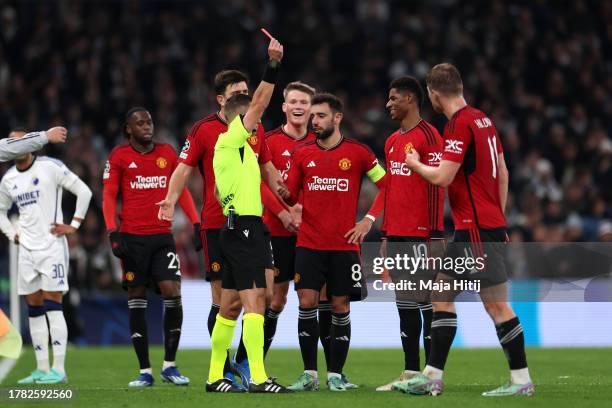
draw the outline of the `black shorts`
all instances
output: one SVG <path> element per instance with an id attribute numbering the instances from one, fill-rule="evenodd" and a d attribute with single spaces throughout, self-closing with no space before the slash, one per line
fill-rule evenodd
<path id="1" fill-rule="evenodd" d="M 319 291 L 326 284 L 327 296 L 350 296 L 353 301 L 365 299 L 367 292 L 364 275 L 362 271 L 360 255 L 358 251 L 349 251 L 317 250 L 301 247 L 296 247 L 295 274 L 294 281 L 296 290 L 303 289 L 311 289 Z"/>
<path id="2" fill-rule="evenodd" d="M 280 237 L 271 236 L 271 242 L 273 250 L 274 266 L 274 283 L 282 283 L 294 280 L 295 270 L 296 244 L 297 239 L 296 236 L 278 236 Z"/>
<path id="3" fill-rule="evenodd" d="M 409 236 L 387 236 L 387 258 L 395 258 L 399 255 L 401 259 L 408 258 L 406 263 L 401 262 L 402 269 L 392 269 L 389 274 L 393 283 L 397 284 L 401 282 L 414 282 L 415 289 L 409 290 L 396 290 L 396 300 L 417 302 L 421 303 L 429 301 L 429 291 L 421 289 L 421 282 L 432 281 L 435 279 L 435 272 L 428 269 L 425 260 L 430 256 L 429 251 L 428 239 L 423 237 Z M 423 259 L 421 264 L 412 262 L 417 259 Z M 408 265 L 409 269 L 403 269 Z"/>
<path id="4" fill-rule="evenodd" d="M 254 285 L 258 288 L 266 288 L 265 269 L 270 268 L 271 256 L 270 240 L 266 236 L 266 230 L 260 216 L 241 216 L 236 219 L 234 229 L 223 228 L 220 232 L 219 240 L 223 261 L 222 288 L 239 290 L 251 289 Z"/>
<path id="5" fill-rule="evenodd" d="M 445 256 L 455 260 L 454 269 L 450 270 L 444 268 L 441 272 L 454 278 L 462 280 L 479 280 L 481 287 L 485 288 L 507 282 L 508 278 L 505 261 L 507 235 L 505 227 L 495 229 L 455 230 L 453 242 L 449 245 Z M 470 258 L 474 260 L 466 268 L 466 263 Z"/>
<path id="6" fill-rule="evenodd" d="M 167 233 L 150 235 L 138 235 L 121 233 L 121 238 L 126 249 L 127 255 L 122 259 L 123 275 L 122 283 L 124 288 L 142 286 L 148 286 L 152 283 L 156 285 L 159 282 L 167 280 L 177 281 L 181 281 L 180 268 L 180 264 L 172 234 Z"/>
<path id="7" fill-rule="evenodd" d="M 222 267 L 223 269 L 222 260 L 223 260 L 219 241 L 219 236 L 221 229 L 203 229 L 200 231 L 201 243 L 202 241 L 204 259 L 206 271 L 205 272 L 205 277 L 206 281 L 212 281 L 221 280 L 222 276 Z"/>

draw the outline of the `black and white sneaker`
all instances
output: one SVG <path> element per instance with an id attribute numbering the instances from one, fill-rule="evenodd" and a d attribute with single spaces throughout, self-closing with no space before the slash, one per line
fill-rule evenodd
<path id="1" fill-rule="evenodd" d="M 269 377 L 266 381 L 260 384 L 257 384 L 253 382 L 249 382 L 249 390 L 248 388 L 249 393 L 290 393 L 293 391 L 277 383 L 275 377 Z"/>
<path id="2" fill-rule="evenodd" d="M 205 388 L 206 392 L 234 393 L 241 393 L 246 392 L 246 390 L 239 388 L 232 384 L 231 380 L 224 378 L 212 383 L 207 382 Z"/>

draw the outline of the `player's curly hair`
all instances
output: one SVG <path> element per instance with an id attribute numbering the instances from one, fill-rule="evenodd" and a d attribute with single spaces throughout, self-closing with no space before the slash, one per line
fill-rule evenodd
<path id="1" fill-rule="evenodd" d="M 411 76 L 403 76 L 393 80 L 389 85 L 389 90 L 396 89 L 399 93 L 406 91 L 410 92 L 414 94 L 417 100 L 417 105 L 421 110 L 424 98 L 424 92 L 422 87 L 417 79 Z"/>

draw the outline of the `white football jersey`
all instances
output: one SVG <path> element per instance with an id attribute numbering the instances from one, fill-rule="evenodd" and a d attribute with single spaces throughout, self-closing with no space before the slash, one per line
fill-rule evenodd
<path id="1" fill-rule="evenodd" d="M 7 211 L 15 202 L 19 211 L 19 241 L 22 246 L 30 250 L 41 250 L 49 247 L 58 240 L 65 240 L 65 237 L 56 238 L 50 231 L 53 223 L 63 223 L 62 202 L 63 188 L 72 186 L 78 179 L 61 161 L 44 156 L 36 157 L 32 165 L 26 170 L 20 171 L 14 166 L 9 169 L 3 177 L 0 183 L 0 209 Z"/>

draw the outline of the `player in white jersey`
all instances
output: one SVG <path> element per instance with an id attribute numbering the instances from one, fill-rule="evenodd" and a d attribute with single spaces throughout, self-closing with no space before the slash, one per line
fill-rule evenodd
<path id="1" fill-rule="evenodd" d="M 19 138 L 8 138 L 0 140 L 0 162 L 4 162 L 12 160 L 25 154 L 39 150 L 48 143 L 64 143 L 67 136 L 67 130 L 63 127 L 55 127 L 45 131 L 28 133 Z"/>
<path id="2" fill-rule="evenodd" d="M 68 291 L 68 245 L 65 235 L 76 232 L 87 211 L 92 194 L 88 187 L 60 161 L 43 156 L 38 157 L 30 153 L 17 158 L 14 166 L 7 171 L 0 182 L 0 230 L 12 241 L 19 245 L 18 278 L 18 293 L 25 296 L 28 307 L 30 332 L 38 366 L 28 377 L 19 381 L 20 384 L 54 384 L 67 381 L 64 365 L 67 337 L 67 328 L 62 309 L 62 296 Z M 76 209 L 70 226 L 63 224 L 62 201 L 63 187 L 77 196 Z M 9 221 L 7 213 L 14 202 L 19 211 L 18 230 Z M 53 351 L 53 368 L 49 368 L 48 346 L 50 334 Z M 9 138 L 20 138 L 26 135 L 25 131 L 17 130 L 10 133 Z"/>

